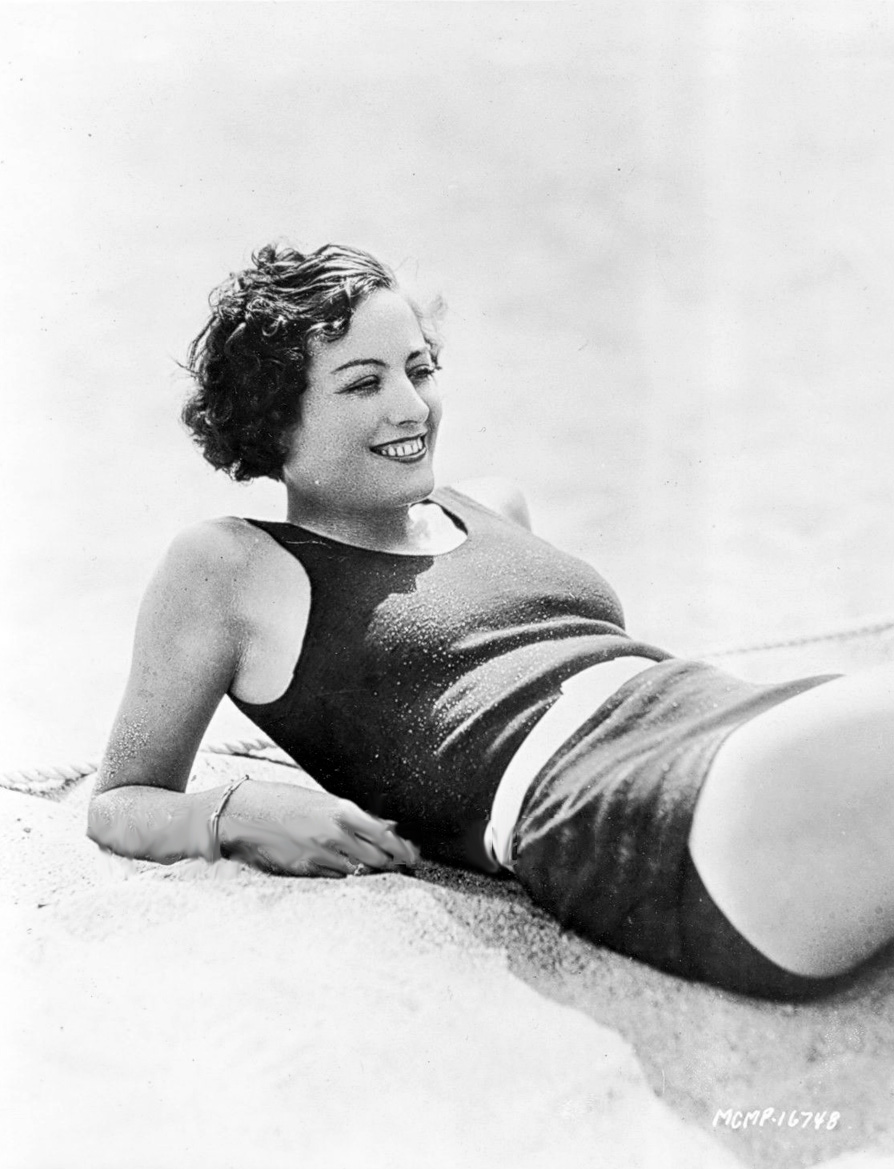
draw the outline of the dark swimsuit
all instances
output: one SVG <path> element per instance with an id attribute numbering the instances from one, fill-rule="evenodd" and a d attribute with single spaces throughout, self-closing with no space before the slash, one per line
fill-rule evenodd
<path id="1" fill-rule="evenodd" d="M 287 523 L 250 520 L 300 561 L 310 580 L 311 602 L 307 630 L 292 680 L 282 696 L 268 704 L 234 703 L 328 790 L 390 820 L 429 857 L 453 864 L 482 866 L 483 836 L 498 782 L 522 740 L 559 696 L 561 683 L 589 665 L 632 654 L 661 663 L 628 681 L 548 762 L 529 788 L 514 835 L 516 875 L 535 900 L 562 921 L 597 941 L 674 972 L 757 994 L 808 994 L 815 983 L 781 971 L 741 940 L 710 901 L 690 862 L 687 845 L 694 805 L 711 759 L 723 738 L 748 718 L 826 679 L 808 679 L 780 686 L 754 686 L 701 663 L 684 662 L 628 636 L 616 593 L 594 569 L 450 488 L 431 497 L 467 534 L 461 546 L 433 557 L 364 550 Z M 737 958 L 728 943 L 713 948 L 697 939 L 724 937 L 724 928 L 741 943 Z M 720 950 L 706 965 L 700 954 Z"/>
<path id="2" fill-rule="evenodd" d="M 483 856 L 483 835 L 499 780 L 522 740 L 558 697 L 561 683 L 583 668 L 619 656 L 634 654 L 660 661 L 669 655 L 626 635 L 619 598 L 594 569 L 450 488 L 432 496 L 466 533 L 465 541 L 450 552 L 434 556 L 392 554 L 358 548 L 286 523 L 252 521 L 300 561 L 310 580 L 311 604 L 306 633 L 292 681 L 277 701 L 262 705 L 235 703 L 331 793 L 351 799 L 376 815 L 399 821 L 399 829 L 431 858 L 464 865 Z"/>

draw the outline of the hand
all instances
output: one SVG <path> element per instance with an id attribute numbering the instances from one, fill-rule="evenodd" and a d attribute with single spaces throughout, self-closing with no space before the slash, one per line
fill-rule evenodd
<path id="1" fill-rule="evenodd" d="M 342 876 L 354 874 L 360 865 L 381 871 L 394 871 L 400 866 L 414 866 L 419 860 L 418 850 L 394 831 L 395 821 L 384 820 L 364 811 L 353 802 L 324 792 L 290 784 L 255 782 L 242 784 L 228 803 L 220 822 L 220 838 L 223 855 L 246 861 L 265 871 L 298 876 Z"/>

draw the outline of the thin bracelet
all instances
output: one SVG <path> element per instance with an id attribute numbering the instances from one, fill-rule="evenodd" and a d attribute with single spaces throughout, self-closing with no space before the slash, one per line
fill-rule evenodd
<path id="1" fill-rule="evenodd" d="M 210 847 L 209 864 L 221 859 L 219 832 L 220 818 L 230 798 L 240 785 L 252 777 L 244 775 L 230 783 L 220 800 L 215 810 L 210 817 L 208 822 L 210 841 Z"/>

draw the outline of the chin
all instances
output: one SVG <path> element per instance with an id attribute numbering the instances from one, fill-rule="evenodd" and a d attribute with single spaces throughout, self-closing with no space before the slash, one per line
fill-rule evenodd
<path id="1" fill-rule="evenodd" d="M 407 504 L 411 505 L 427 499 L 435 488 L 435 479 L 431 470 L 427 469 L 423 474 L 422 470 L 418 476 L 414 478 L 412 484 L 408 484 L 404 498 Z"/>
<path id="2" fill-rule="evenodd" d="M 435 487 L 434 475 L 430 474 L 421 478 L 417 487 L 415 484 L 410 503 L 415 503 L 420 502 L 428 498 L 431 494 Z"/>
<path id="3" fill-rule="evenodd" d="M 377 498 L 380 503 L 409 506 L 428 498 L 435 487 L 435 476 L 430 456 L 423 461 L 414 465 L 395 466 L 384 477 L 379 472 Z"/>

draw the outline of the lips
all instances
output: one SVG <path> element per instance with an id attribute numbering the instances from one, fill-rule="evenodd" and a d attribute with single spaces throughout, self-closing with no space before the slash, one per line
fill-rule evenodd
<path id="1" fill-rule="evenodd" d="M 427 447 L 425 435 L 419 435 L 412 438 L 371 447 L 373 453 L 394 461 L 403 462 L 412 462 L 420 460 L 425 455 Z"/>

